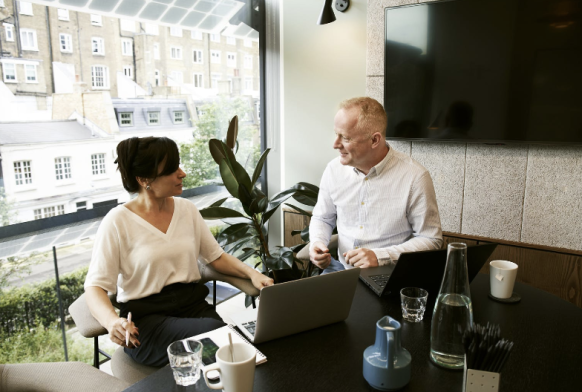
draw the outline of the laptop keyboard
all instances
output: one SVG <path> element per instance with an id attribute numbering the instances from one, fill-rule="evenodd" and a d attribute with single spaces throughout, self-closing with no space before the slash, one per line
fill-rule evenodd
<path id="1" fill-rule="evenodd" d="M 251 322 L 243 323 L 242 326 L 253 336 L 255 335 L 256 323 L 256 321 L 249 321 Z"/>
<path id="2" fill-rule="evenodd" d="M 373 283 L 375 283 L 382 288 L 386 286 L 387 283 L 390 276 L 389 274 L 382 274 L 380 275 L 373 275 L 369 277 L 375 282 Z"/>

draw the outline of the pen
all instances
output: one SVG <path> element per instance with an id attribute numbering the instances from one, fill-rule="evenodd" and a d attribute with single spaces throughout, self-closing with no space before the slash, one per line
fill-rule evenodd
<path id="1" fill-rule="evenodd" d="M 126 346 L 129 347 L 129 338 L 130 334 L 129 329 L 126 329 Z M 131 324 L 132 316 L 131 312 L 129 312 L 127 321 L 129 326 Z"/>

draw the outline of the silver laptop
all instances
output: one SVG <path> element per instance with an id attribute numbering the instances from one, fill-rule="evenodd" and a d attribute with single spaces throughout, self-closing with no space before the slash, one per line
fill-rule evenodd
<path id="1" fill-rule="evenodd" d="M 251 309 L 231 315 L 232 320 L 251 342 L 259 343 L 301 332 L 344 320 L 348 317 L 360 272 L 359 268 L 351 269 L 274 285 L 262 289 L 257 309 Z"/>

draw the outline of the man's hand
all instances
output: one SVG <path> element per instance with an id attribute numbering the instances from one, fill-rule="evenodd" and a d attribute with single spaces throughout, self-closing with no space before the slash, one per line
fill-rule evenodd
<path id="1" fill-rule="evenodd" d="M 139 335 L 138 329 L 133 322 L 129 323 L 127 319 L 123 318 L 116 318 L 112 320 L 112 323 L 108 326 L 109 336 L 111 341 L 121 346 L 129 348 L 133 348 L 138 347 L 140 343 L 136 336 Z M 130 331 L 129 340 L 129 347 L 126 343 L 126 331 Z"/>
<path id="2" fill-rule="evenodd" d="M 273 279 L 270 278 L 264 275 L 257 271 L 255 271 L 255 273 L 251 276 L 251 280 L 253 284 L 254 288 L 255 286 L 259 291 L 263 288 L 274 284 Z"/>
<path id="3" fill-rule="evenodd" d="M 326 268 L 330 265 L 331 261 L 331 256 L 328 249 L 326 245 L 321 242 L 315 242 L 310 250 L 309 255 L 310 255 L 310 259 L 313 263 L 313 264 L 322 269 Z"/>
<path id="4" fill-rule="evenodd" d="M 360 248 L 351 250 L 343 254 L 345 259 L 346 263 L 350 264 L 355 267 L 364 268 L 375 267 L 379 265 L 378 260 L 376 254 L 372 250 L 364 248 Z"/>

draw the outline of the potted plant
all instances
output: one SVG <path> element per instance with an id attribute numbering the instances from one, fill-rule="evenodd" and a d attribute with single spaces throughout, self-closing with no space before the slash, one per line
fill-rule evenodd
<path id="1" fill-rule="evenodd" d="M 228 226 L 218 234 L 217 241 L 229 254 L 236 254 L 240 260 L 245 261 L 254 256 L 259 258 L 254 267 L 262 266 L 263 273 L 272 276 L 276 283 L 311 276 L 319 272 L 311 263 L 304 265 L 294 254 L 307 244 L 301 244 L 294 247 L 277 247 L 277 249 L 268 249 L 268 221 L 280 206 L 291 197 L 304 205 L 315 206 L 319 188 L 312 184 L 301 182 L 275 195 L 269 200 L 256 184 L 270 150 L 264 151 L 255 167 L 251 178 L 245 169 L 236 159 L 234 152 L 237 145 L 238 117 L 234 116 L 230 122 L 226 138 L 222 141 L 214 138 L 209 141 L 209 149 L 214 160 L 218 165 L 222 181 L 230 196 L 217 201 L 208 207 L 200 210 L 201 215 L 207 220 L 218 219 L 223 220 Z M 233 198 L 239 200 L 245 213 L 222 206 L 226 201 Z M 293 205 L 286 204 L 301 214 L 309 215 L 311 214 Z M 302 234 L 303 240 L 308 240 L 308 228 Z"/>

